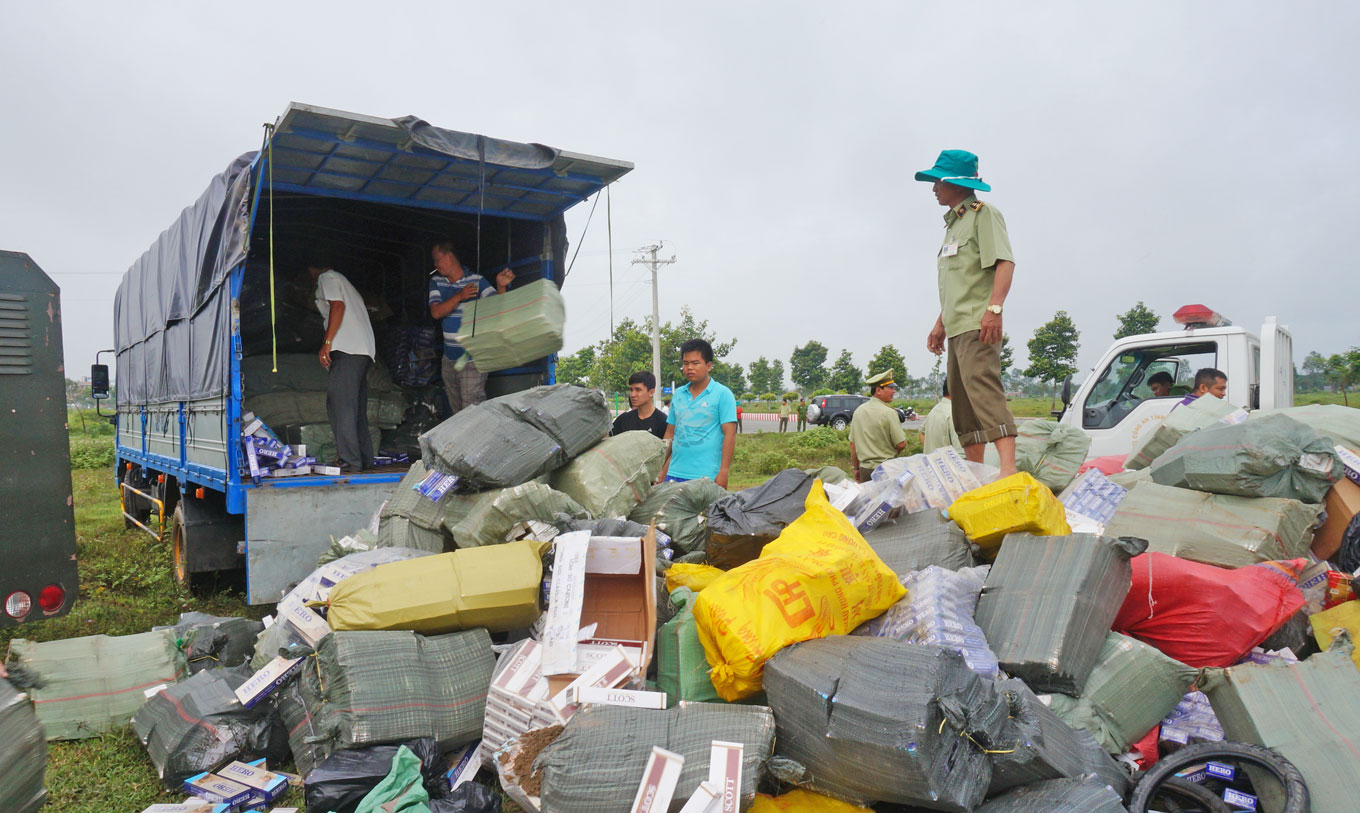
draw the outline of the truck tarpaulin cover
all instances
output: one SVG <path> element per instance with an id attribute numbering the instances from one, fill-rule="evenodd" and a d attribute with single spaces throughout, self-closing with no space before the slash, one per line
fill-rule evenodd
<path id="1" fill-rule="evenodd" d="M 115 296 L 114 325 L 118 367 L 117 396 L 119 403 L 151 403 L 211 397 L 223 394 L 228 386 L 229 293 L 222 284 L 231 270 L 246 258 L 249 221 L 251 166 L 256 154 L 252 152 L 236 158 L 222 173 L 214 177 L 201 197 L 186 209 L 125 274 Z"/>

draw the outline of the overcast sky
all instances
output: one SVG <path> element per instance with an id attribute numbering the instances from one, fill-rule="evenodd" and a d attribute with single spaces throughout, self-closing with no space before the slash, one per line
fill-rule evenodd
<path id="1" fill-rule="evenodd" d="M 678 260 L 661 273 L 661 318 L 674 320 L 686 303 L 723 338 L 738 338 L 732 361 L 782 357 L 812 337 L 865 365 L 880 346 L 893 342 L 918 376 L 932 365 L 924 340 L 938 310 L 934 259 L 944 223 L 927 185 L 912 180 L 944 147 L 974 150 L 1009 227 L 1018 265 L 1004 320 L 1020 361 L 1034 328 L 1065 308 L 1081 330 L 1082 367 L 1092 366 L 1109 343 L 1117 315 L 1141 298 L 1165 318 L 1181 304 L 1203 302 L 1253 330 L 1270 314 L 1293 328 L 1296 357 L 1360 344 L 1360 279 L 1347 246 L 1360 208 L 1358 5 L 1349 3 L 968 3 L 501 3 L 45 3 L 6 4 L 6 47 L 1 51 L 0 248 L 27 252 L 63 287 L 65 354 L 73 378 L 85 374 L 96 350 L 112 346 L 112 301 L 120 276 L 232 158 L 259 146 L 261 126 L 296 101 L 386 117 L 414 114 L 440 126 L 633 161 L 636 166 L 611 192 L 616 318 L 650 313 L 647 277 L 629 251 L 660 239 Z M 605 207 L 601 202 L 565 291 L 568 303 L 567 352 L 604 338 L 610 329 Z M 567 217 L 574 249 L 582 234 L 588 203 Z"/>

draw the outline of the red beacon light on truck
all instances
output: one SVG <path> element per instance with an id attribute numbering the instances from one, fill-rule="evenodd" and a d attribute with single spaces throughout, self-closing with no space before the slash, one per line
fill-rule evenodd
<path id="1" fill-rule="evenodd" d="M 1220 314 L 1201 304 L 1192 304 L 1181 307 L 1173 315 L 1174 321 L 1188 329 L 1231 326 L 1231 322 Z"/>

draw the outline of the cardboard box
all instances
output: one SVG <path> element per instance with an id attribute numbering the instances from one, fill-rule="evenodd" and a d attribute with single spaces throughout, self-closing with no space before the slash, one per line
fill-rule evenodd
<path id="1" fill-rule="evenodd" d="M 1336 482 L 1327 493 L 1324 503 L 1327 516 L 1326 521 L 1314 534 L 1311 550 L 1319 559 L 1329 559 L 1339 551 L 1344 533 L 1353 517 L 1360 512 L 1360 486 L 1348 479 L 1343 479 Z"/>
<path id="2" fill-rule="evenodd" d="M 562 534 L 555 543 L 554 573 L 548 620 L 543 633 L 543 672 L 549 676 L 550 692 L 555 695 L 586 671 L 579 657 L 580 650 L 592 645 L 623 646 L 633 661 L 638 674 L 645 674 L 653 656 L 656 624 L 655 565 L 657 547 L 655 529 L 641 539 L 588 538 L 583 545 L 579 533 Z M 592 637 L 578 646 L 577 636 L 580 628 L 595 627 Z M 598 544 L 601 548 L 594 559 L 600 572 L 590 566 L 590 549 Z M 634 545 L 638 555 L 631 555 Z"/>
<path id="3" fill-rule="evenodd" d="M 541 545 L 529 542 L 517 542 L 462 549 L 442 554 L 384 564 L 345 579 L 333 587 L 329 595 L 329 622 L 335 630 L 409 630 L 423 634 L 438 634 L 482 626 L 494 633 L 526 628 L 539 618 L 539 589 L 542 578 Z"/>

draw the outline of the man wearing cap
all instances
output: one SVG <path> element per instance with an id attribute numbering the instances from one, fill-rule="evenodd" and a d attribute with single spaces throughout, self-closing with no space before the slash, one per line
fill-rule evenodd
<path id="1" fill-rule="evenodd" d="M 1007 405 L 1000 377 L 1000 353 L 1003 334 L 1002 311 L 1014 273 L 1014 260 L 1003 217 L 995 207 L 978 200 L 972 192 L 992 189 L 979 177 L 977 156 L 964 150 L 944 150 L 931 169 L 915 173 L 915 180 L 932 182 L 937 202 L 949 209 L 944 217 L 946 228 L 937 263 L 941 313 L 928 337 L 927 348 L 937 356 L 948 349 L 948 380 L 954 424 L 968 460 L 981 463 L 986 443 L 995 443 L 1000 458 L 1002 477 L 1015 473 L 1015 420 Z"/>
<path id="2" fill-rule="evenodd" d="M 889 370 L 871 377 L 866 381 L 871 391 L 871 398 L 856 409 L 852 416 L 850 427 L 850 454 L 856 482 L 869 482 L 874 469 L 885 460 L 892 458 L 905 449 L 906 437 L 898 412 L 889 405 L 897 388 L 893 380 L 893 371 Z"/>

